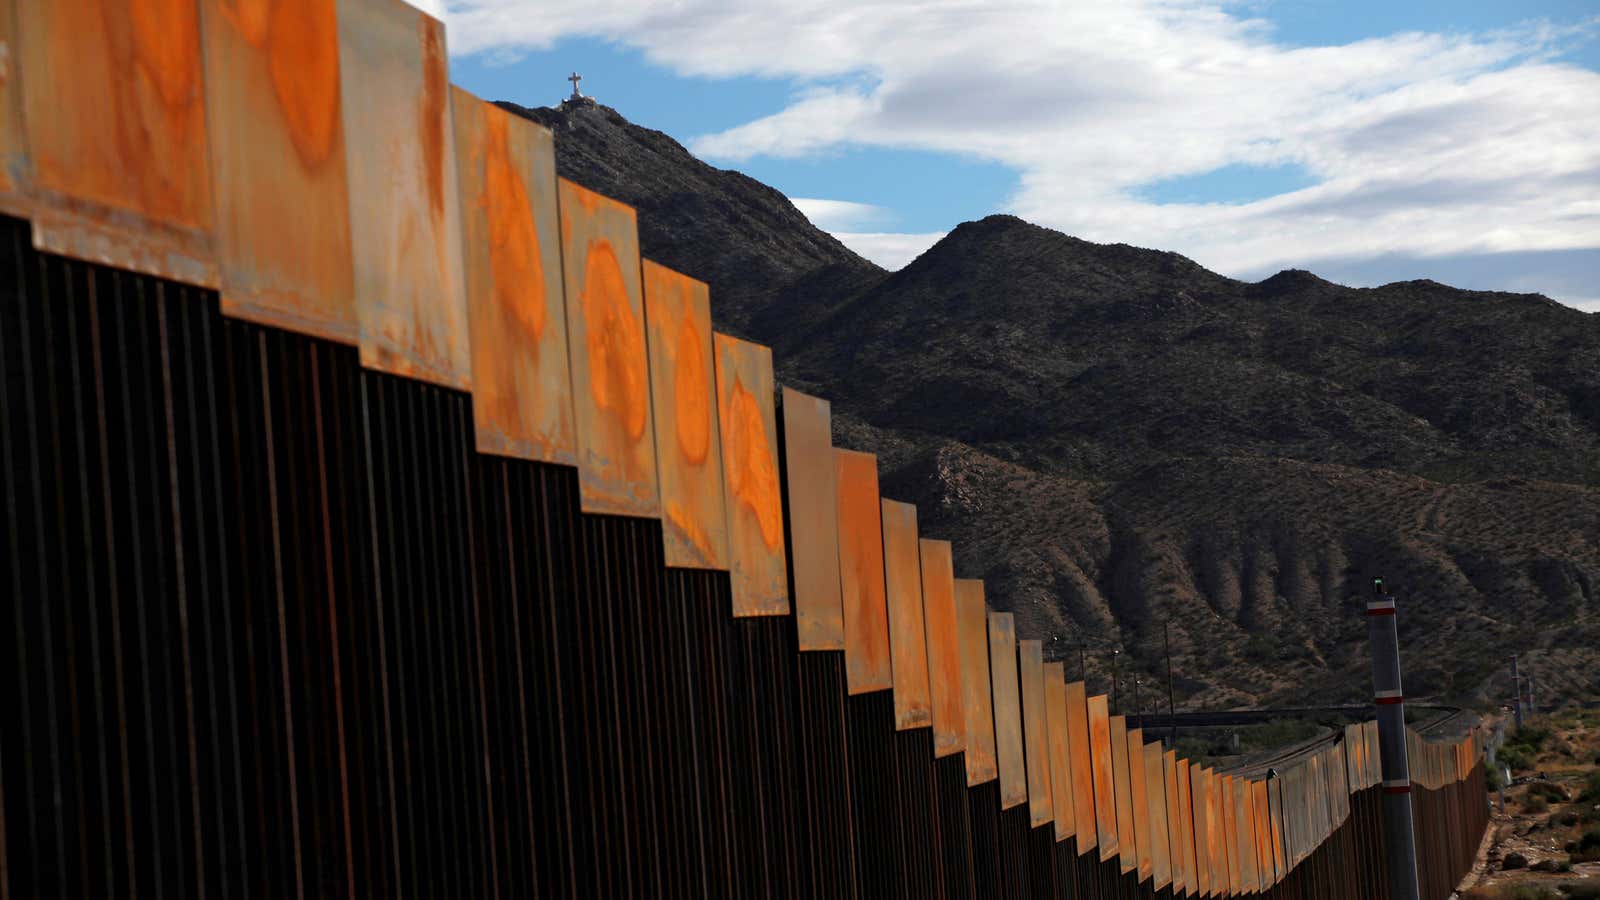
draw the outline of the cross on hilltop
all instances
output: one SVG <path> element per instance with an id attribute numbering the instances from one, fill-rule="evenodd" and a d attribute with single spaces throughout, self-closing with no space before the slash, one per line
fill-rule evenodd
<path id="1" fill-rule="evenodd" d="M 574 71 L 566 80 L 570 81 L 573 85 L 572 96 L 568 99 L 575 100 L 579 100 L 583 98 L 579 90 L 579 83 L 582 79 L 582 76 Z"/>

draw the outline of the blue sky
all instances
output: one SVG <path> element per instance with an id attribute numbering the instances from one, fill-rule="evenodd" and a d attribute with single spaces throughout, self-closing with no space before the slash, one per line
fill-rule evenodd
<path id="1" fill-rule="evenodd" d="M 1285 267 L 1304 267 L 1355 285 L 1422 276 L 1484 289 L 1539 290 L 1580 307 L 1600 308 L 1600 3 L 1566 0 L 1509 3 L 1133 0 L 1118 5 L 1054 3 L 870 3 L 823 0 L 808 4 L 583 0 L 446 0 L 454 81 L 485 98 L 548 106 L 566 93 L 568 72 L 581 71 L 584 91 L 638 123 L 663 130 L 715 165 L 738 169 L 787 193 L 816 222 L 868 257 L 896 268 L 961 221 L 1004 211 L 1086 238 L 1173 249 L 1225 274 L 1257 279 Z"/>
<path id="2" fill-rule="evenodd" d="M 622 113 L 634 123 L 660 130 L 683 142 L 700 135 L 721 131 L 778 111 L 804 86 L 792 79 L 745 77 L 726 79 L 680 76 L 645 59 L 644 54 L 614 42 L 588 36 L 562 39 L 549 49 L 530 52 L 513 61 L 488 53 L 452 59 L 452 80 L 486 99 L 508 99 L 526 106 L 554 106 L 572 86 L 563 79 L 575 71 L 582 75 L 581 90 Z M 935 232 L 1001 210 L 1018 183 L 1015 172 L 1003 164 L 952 153 L 893 147 L 854 147 L 800 157 L 756 156 L 733 163 L 709 158 L 713 164 L 735 168 L 794 197 L 834 198 L 878 207 L 875 224 L 889 230 Z"/>

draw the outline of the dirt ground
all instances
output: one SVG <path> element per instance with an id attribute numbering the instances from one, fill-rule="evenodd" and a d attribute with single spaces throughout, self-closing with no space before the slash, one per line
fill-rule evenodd
<path id="1" fill-rule="evenodd" d="M 1543 900 L 1547 898 L 1600 898 L 1600 710 L 1587 710 L 1529 718 L 1521 732 L 1511 729 L 1500 755 L 1501 762 L 1511 764 L 1515 784 L 1504 789 L 1505 809 L 1499 809 L 1498 796 L 1490 791 L 1496 806 L 1475 870 L 1461 884 L 1459 896 L 1467 900 Z"/>

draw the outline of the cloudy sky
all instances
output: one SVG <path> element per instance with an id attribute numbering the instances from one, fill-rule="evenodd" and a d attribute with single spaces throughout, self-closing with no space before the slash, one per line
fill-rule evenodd
<path id="1" fill-rule="evenodd" d="M 636 122 L 666 131 L 712 164 L 739 169 L 786 192 L 808 216 L 861 253 L 892 269 L 905 264 L 959 222 L 1002 211 L 1091 240 L 1176 250 L 1221 273 L 1254 280 L 1294 266 L 1358 287 L 1421 276 L 1473 288 L 1537 291 L 1600 312 L 1600 2 L 1576 0 L 1483 3 L 1470 0 L 1060 0 L 1056 2 L 815 0 L 423 0 L 447 21 L 454 80 L 485 98 L 548 106 L 564 95 L 568 71 L 583 73 L 583 90 Z"/>

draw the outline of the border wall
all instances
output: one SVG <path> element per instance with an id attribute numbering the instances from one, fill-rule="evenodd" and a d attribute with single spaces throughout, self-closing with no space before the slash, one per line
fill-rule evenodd
<path id="1" fill-rule="evenodd" d="M 40 897 L 1384 897 L 1375 723 L 1353 726 L 1265 773 L 1193 766 L 1117 716 L 985 601 L 982 581 L 955 577 L 950 544 L 919 534 L 915 507 L 880 497 L 874 457 L 831 446 L 828 403 L 776 385 L 767 349 L 714 331 L 706 286 L 639 257 L 634 210 L 556 177 L 551 133 L 449 86 L 443 26 L 396 0 L 68 0 L 0 3 L 0 296 L 8 645 L 0 668 L 14 703 L 0 732 L 0 900 Z M 1424 896 L 1444 898 L 1470 866 L 1488 816 L 1476 730 L 1456 743 L 1410 742 Z"/>

